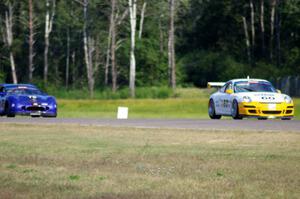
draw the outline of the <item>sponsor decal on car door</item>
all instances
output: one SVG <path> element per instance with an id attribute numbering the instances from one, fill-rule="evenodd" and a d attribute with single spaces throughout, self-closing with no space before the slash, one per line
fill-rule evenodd
<path id="1" fill-rule="evenodd" d="M 233 88 L 232 83 L 229 83 L 226 88 L 225 91 L 224 95 L 222 97 L 223 109 L 223 113 L 227 115 L 230 115 L 231 113 L 231 108 L 232 104 L 231 100 L 233 91 Z"/>
<path id="2" fill-rule="evenodd" d="M 227 85 L 227 84 L 223 86 L 218 92 L 215 98 L 216 108 L 216 113 L 219 114 L 224 114 L 224 105 L 223 100 L 225 93 L 225 89 Z"/>

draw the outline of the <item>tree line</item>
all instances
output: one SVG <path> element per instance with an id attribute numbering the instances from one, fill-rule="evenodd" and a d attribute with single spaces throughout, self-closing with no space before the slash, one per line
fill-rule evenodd
<path id="1" fill-rule="evenodd" d="M 169 86 L 174 89 L 178 86 L 205 86 L 207 81 L 225 81 L 232 78 L 251 76 L 262 78 L 268 78 L 300 73 L 300 2 L 295 0 L 190 0 L 42 0 L 2 0 L 0 4 L 0 82 L 32 82 L 45 86 L 64 87 L 68 89 L 87 88 L 92 98 L 94 89 L 104 89 L 109 88 L 114 92 L 123 87 L 130 87 L 130 96 L 135 97 L 135 86 Z"/>

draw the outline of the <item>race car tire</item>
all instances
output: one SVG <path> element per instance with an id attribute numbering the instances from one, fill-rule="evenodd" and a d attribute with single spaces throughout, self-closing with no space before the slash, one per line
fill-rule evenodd
<path id="1" fill-rule="evenodd" d="M 282 118 L 280 119 L 282 120 L 291 120 L 293 118 L 284 117 Z"/>
<path id="2" fill-rule="evenodd" d="M 57 117 L 57 113 L 56 113 L 52 115 L 42 115 L 43 118 L 56 118 Z"/>
<path id="3" fill-rule="evenodd" d="M 58 116 L 54 115 L 52 116 L 41 116 L 44 118 L 56 118 Z"/>
<path id="4" fill-rule="evenodd" d="M 238 103 L 235 99 L 232 104 L 231 111 L 232 118 L 236 120 L 240 120 L 244 118 L 239 114 L 239 110 Z"/>
<path id="5" fill-rule="evenodd" d="M 221 115 L 217 115 L 215 112 L 215 105 L 213 100 L 212 98 L 209 102 L 209 106 L 208 111 L 209 117 L 212 119 L 221 119 L 222 116 Z"/>
<path id="6" fill-rule="evenodd" d="M 259 117 L 256 119 L 261 120 L 267 120 L 269 118 L 263 117 Z"/>
<path id="7" fill-rule="evenodd" d="M 8 107 L 10 107 L 8 102 L 6 102 L 5 105 L 5 112 L 7 117 L 15 117 L 15 114 L 10 112 L 10 108 Z"/>

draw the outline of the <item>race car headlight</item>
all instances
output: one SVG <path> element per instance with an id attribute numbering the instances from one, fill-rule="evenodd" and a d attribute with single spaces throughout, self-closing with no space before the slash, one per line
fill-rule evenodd
<path id="1" fill-rule="evenodd" d="M 291 97 L 287 96 L 285 96 L 284 99 L 285 102 L 288 103 L 292 103 L 292 101 Z"/>
<path id="2" fill-rule="evenodd" d="M 243 102 L 244 102 L 248 103 L 252 101 L 250 97 L 248 96 L 244 96 L 243 98 Z"/>

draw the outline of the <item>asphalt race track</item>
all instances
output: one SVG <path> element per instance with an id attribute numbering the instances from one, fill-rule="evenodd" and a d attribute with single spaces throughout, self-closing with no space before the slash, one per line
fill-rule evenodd
<path id="1" fill-rule="evenodd" d="M 121 127 L 148 128 L 162 128 L 181 129 L 216 130 L 222 130 L 226 131 L 230 130 L 261 131 L 273 131 L 296 132 L 300 132 L 300 121 L 296 120 L 286 121 L 277 120 L 273 120 L 259 121 L 254 119 L 236 120 L 218 120 L 176 119 L 131 119 L 127 120 L 105 119 L 62 118 L 38 118 L 22 117 L 12 118 L 0 117 L 0 123 L 32 124 L 72 124 L 87 125 L 98 126 Z"/>

